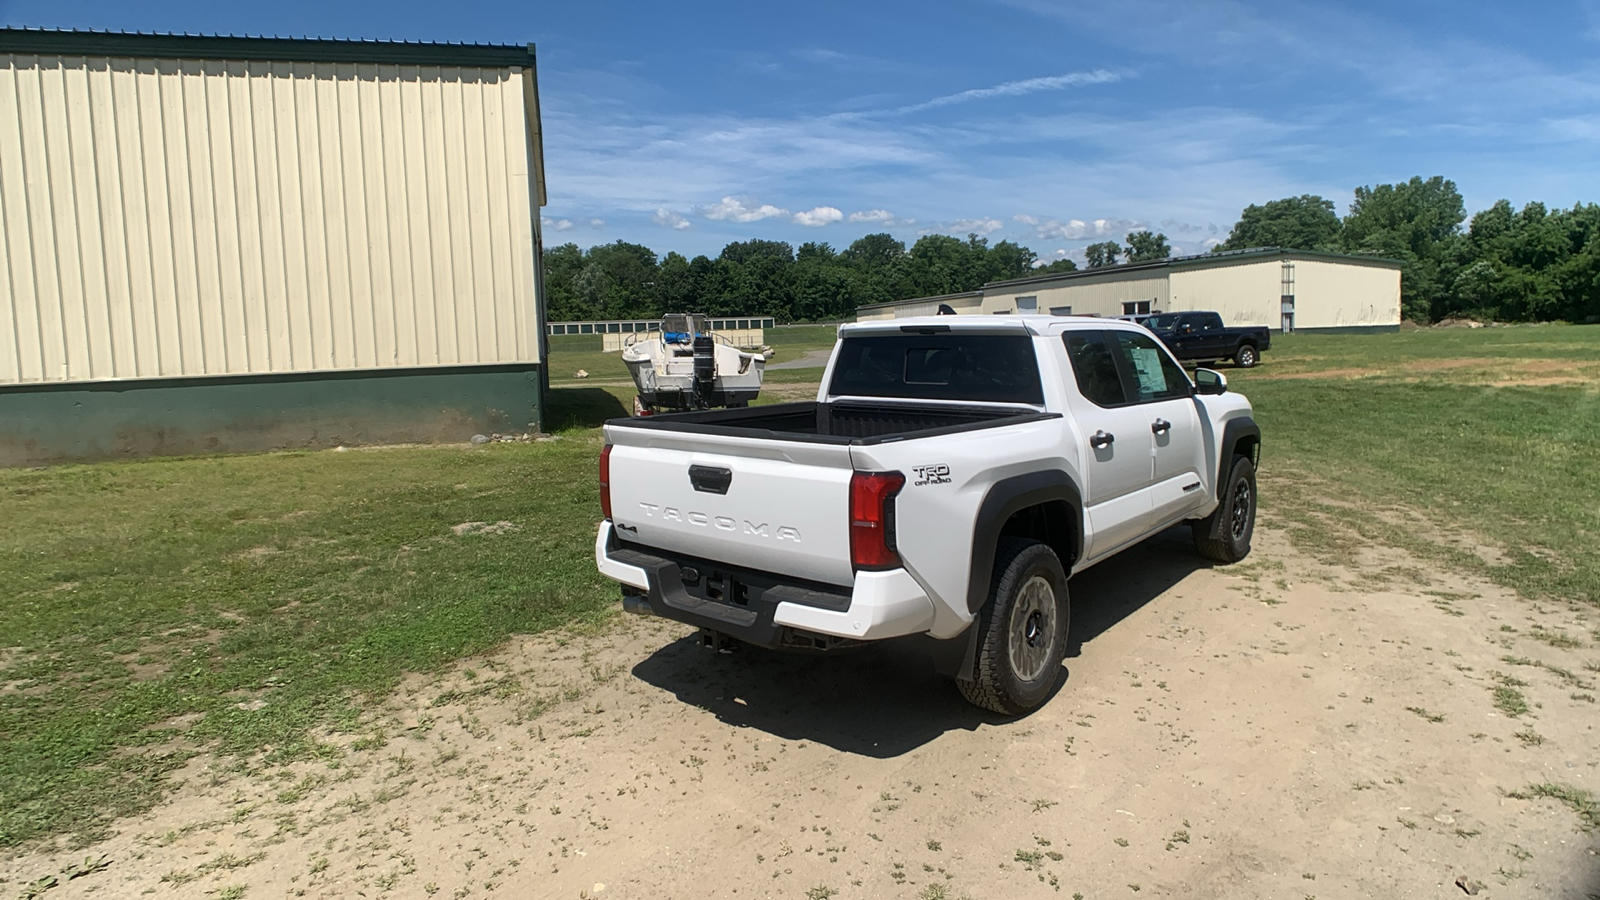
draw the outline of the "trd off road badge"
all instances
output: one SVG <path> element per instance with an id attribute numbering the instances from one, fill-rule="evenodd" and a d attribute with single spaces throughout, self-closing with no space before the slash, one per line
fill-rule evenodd
<path id="1" fill-rule="evenodd" d="M 917 466 L 912 469 L 916 478 L 912 486 L 923 486 L 931 484 L 946 484 L 951 482 L 949 465 L 944 464 Z"/>

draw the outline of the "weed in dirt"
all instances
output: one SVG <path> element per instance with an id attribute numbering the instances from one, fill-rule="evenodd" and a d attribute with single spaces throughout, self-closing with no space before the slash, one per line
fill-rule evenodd
<path id="1" fill-rule="evenodd" d="M 1545 743 L 1546 739 L 1530 727 L 1515 733 L 1514 736 L 1526 746 L 1537 746 Z"/>
<path id="2" fill-rule="evenodd" d="M 1558 649 L 1578 649 L 1584 646 L 1584 642 L 1561 631 L 1555 631 L 1534 627 L 1528 632 L 1528 636 L 1547 644 Z"/>
<path id="3" fill-rule="evenodd" d="M 934 852 L 939 852 L 942 847 L 942 843 L 936 840 L 930 839 L 926 843 L 927 849 Z"/>
<path id="4" fill-rule="evenodd" d="M 1113 840 L 1119 846 L 1125 848 L 1129 846 L 1129 842 L 1126 838 L 1118 837 Z"/>
<path id="5" fill-rule="evenodd" d="M 1568 698 L 1577 701 L 1586 702 L 1592 704 L 1596 702 L 1595 694 L 1587 693 L 1571 693 Z"/>
<path id="6" fill-rule="evenodd" d="M 1032 803 L 1032 811 L 1036 813 L 1046 810 L 1058 804 L 1058 801 L 1039 799 L 1035 799 Z"/>
<path id="7" fill-rule="evenodd" d="M 246 890 L 246 886 L 242 885 L 234 885 L 222 889 L 217 895 L 218 900 L 240 900 L 245 896 Z"/>
<path id="8" fill-rule="evenodd" d="M 837 890 L 825 885 L 816 885 L 806 891 L 806 897 L 810 900 L 826 900 L 838 894 Z"/>
<path id="9" fill-rule="evenodd" d="M 1496 673 L 1496 679 L 1499 683 L 1492 687 L 1493 705 L 1509 718 L 1516 718 L 1529 712 L 1525 697 L 1518 687 L 1526 684 L 1514 678 Z"/>
<path id="10" fill-rule="evenodd" d="M 1019 849 L 1015 851 L 1014 861 L 1023 863 L 1026 869 L 1031 871 L 1043 864 L 1044 854 L 1040 851 Z"/>
<path id="11" fill-rule="evenodd" d="M 1555 799 L 1565 804 L 1578 815 L 1582 829 L 1586 831 L 1593 831 L 1600 827 L 1600 803 L 1592 793 L 1586 790 L 1567 785 L 1561 785 L 1547 782 L 1528 786 L 1521 791 L 1511 792 L 1509 796 L 1519 799 L 1548 798 Z"/>
<path id="12" fill-rule="evenodd" d="M 1405 709 L 1431 723 L 1441 723 L 1445 721 L 1445 715 L 1431 713 L 1425 708 L 1418 706 L 1409 706 Z"/>

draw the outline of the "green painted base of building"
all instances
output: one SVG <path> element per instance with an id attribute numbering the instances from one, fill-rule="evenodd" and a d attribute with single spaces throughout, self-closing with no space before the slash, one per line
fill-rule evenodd
<path id="1" fill-rule="evenodd" d="M 472 435 L 540 430 L 543 410 L 542 374 L 537 364 L 522 364 L 215 378 L 191 378 L 92 383 L 0 386 L 0 466 L 19 466 L 140 457 L 402 443 L 468 442 Z"/>
<path id="2" fill-rule="evenodd" d="M 1399 323 L 1391 325 L 1338 326 L 1315 328 L 1307 328 L 1299 327 L 1295 328 L 1295 333 L 1314 334 L 1359 334 L 1398 333 L 1400 329 Z"/>

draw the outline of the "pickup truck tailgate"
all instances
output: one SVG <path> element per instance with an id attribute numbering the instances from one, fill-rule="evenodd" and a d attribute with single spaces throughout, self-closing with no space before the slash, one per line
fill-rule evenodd
<path id="1" fill-rule="evenodd" d="M 853 583 L 848 526 L 851 455 L 848 443 L 821 443 L 681 433 L 607 424 L 605 434 L 611 444 L 610 487 L 613 521 L 621 540 L 758 570 L 837 585 Z"/>

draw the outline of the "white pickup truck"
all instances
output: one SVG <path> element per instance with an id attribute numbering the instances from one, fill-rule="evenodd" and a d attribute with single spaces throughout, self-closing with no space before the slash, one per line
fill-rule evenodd
<path id="1" fill-rule="evenodd" d="M 1094 317 L 938 317 L 843 325 L 815 401 L 609 421 L 600 463 L 603 519 L 594 548 L 599 571 L 622 584 L 625 609 L 696 625 L 713 647 L 730 638 L 763 647 L 826 650 L 915 634 L 934 639 L 941 665 L 970 702 L 1007 715 L 1023 714 L 1047 700 L 1059 680 L 1069 624 L 1068 577 L 1176 523 L 1189 522 L 1199 552 L 1215 561 L 1236 562 L 1249 553 L 1256 503 L 1255 471 L 1260 439 L 1247 399 L 1229 392 L 1223 375 L 1200 368 L 1194 381 L 1143 327 Z"/>

